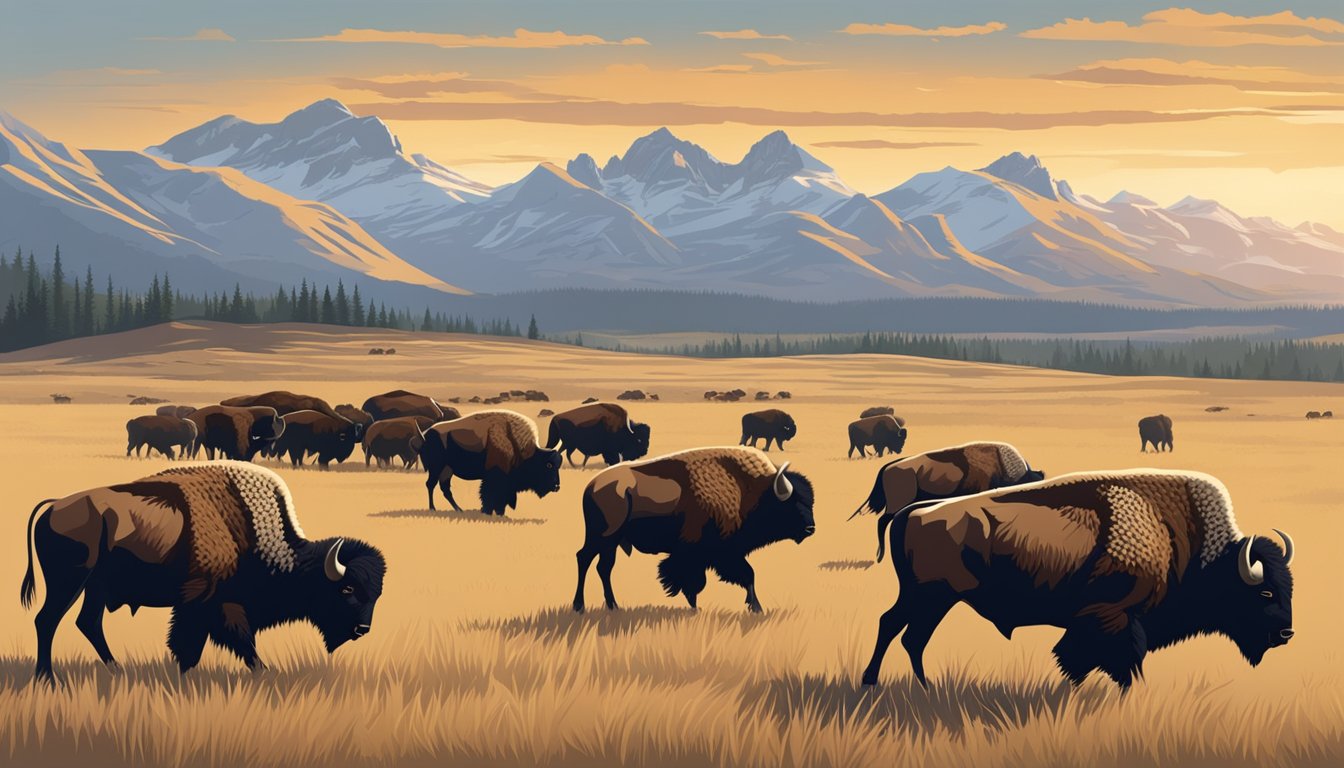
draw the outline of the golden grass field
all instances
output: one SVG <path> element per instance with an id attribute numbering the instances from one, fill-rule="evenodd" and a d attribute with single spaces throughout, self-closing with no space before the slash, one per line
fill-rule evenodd
<path id="1" fill-rule="evenodd" d="M 296 326 L 253 328 L 181 323 L 0 356 L 0 454 L 8 512 L 0 533 L 0 721 L 0 764 L 332 766 L 479 764 L 519 765 L 922 766 L 1338 765 L 1344 762 L 1343 513 L 1339 488 L 1344 420 L 1306 422 L 1306 410 L 1344 410 L 1340 385 L 1107 377 L 884 356 L 708 361 L 621 355 L 522 341 Z M 262 633 L 258 648 L 271 670 L 255 675 L 212 647 L 198 669 L 180 678 L 164 646 L 167 610 L 110 614 L 106 634 L 125 668 L 117 675 L 103 669 L 68 615 L 56 639 L 56 664 L 67 685 L 57 691 L 29 685 L 35 647 L 31 616 L 16 599 L 24 564 L 24 523 L 37 500 L 156 472 L 166 461 L 124 458 L 124 422 L 152 408 L 128 408 L 126 394 L 144 394 L 199 405 L 237 394 L 282 387 L 359 405 L 368 395 L 401 386 L 441 398 L 537 387 L 549 393 L 555 410 L 638 386 L 663 398 L 631 407 L 653 430 L 653 453 L 735 442 L 746 404 L 704 403 L 704 389 L 791 390 L 800 433 L 783 454 L 816 485 L 818 534 L 801 545 L 778 543 L 752 556 L 765 615 L 747 614 L 741 590 L 712 580 L 695 613 L 661 593 L 652 556 L 620 557 L 614 574 L 620 612 L 601 610 L 598 579 L 589 578 L 589 613 L 570 612 L 581 525 L 579 494 L 597 469 L 563 471 L 563 490 L 542 500 L 528 494 L 506 519 L 427 512 L 422 473 L 365 470 L 360 452 L 332 472 L 274 466 L 289 484 L 308 535 L 363 537 L 383 549 L 391 567 L 370 636 L 326 657 L 315 629 L 295 626 Z M 872 518 L 845 520 L 867 494 L 880 461 L 845 460 L 845 424 L 872 404 L 895 404 L 910 424 L 907 454 L 974 439 L 1007 439 L 1046 472 L 1152 466 L 1210 471 L 1230 486 L 1243 530 L 1286 529 L 1297 541 L 1294 640 L 1252 670 L 1225 638 L 1200 638 L 1148 656 L 1146 676 L 1124 697 L 1103 677 L 1072 691 L 1055 671 L 1049 653 L 1059 629 L 1021 629 L 1011 642 L 962 605 L 941 625 L 926 654 L 931 688 L 916 685 L 898 643 L 887 657 L 881 688 L 859 687 L 880 614 L 896 597 L 889 564 L 870 567 L 876 543 Z M 1140 455 L 1135 421 L 1158 411 L 1175 419 L 1176 452 Z M 369 346 L 397 347 L 396 357 L 367 357 Z M 458 481 L 460 501 L 475 500 L 474 484 Z M 72 405 L 50 404 L 57 391 L 75 398 Z M 533 417 L 542 404 L 516 406 Z"/>

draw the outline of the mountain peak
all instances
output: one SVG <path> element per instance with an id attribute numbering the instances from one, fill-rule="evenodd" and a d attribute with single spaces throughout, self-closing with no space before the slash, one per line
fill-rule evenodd
<path id="1" fill-rule="evenodd" d="M 587 153 L 582 153 L 567 163 L 566 169 L 567 173 L 576 180 L 594 189 L 600 189 L 601 185 L 599 170 L 593 157 Z"/>
<path id="2" fill-rule="evenodd" d="M 342 120 L 355 116 L 343 102 L 333 98 L 325 98 L 317 101 L 289 115 L 287 119 L 302 115 L 321 116 L 334 120 Z"/>
<path id="3" fill-rule="evenodd" d="M 1157 207 L 1157 203 L 1150 199 L 1127 190 L 1121 190 L 1111 197 L 1107 202 L 1109 204 L 1128 204 L 1145 207 Z"/>
<path id="4" fill-rule="evenodd" d="M 1026 155 L 1015 151 L 1001 157 L 989 165 L 978 170 L 1023 187 L 1049 199 L 1057 199 L 1055 186 L 1048 170 L 1043 166 L 1035 155 Z"/>

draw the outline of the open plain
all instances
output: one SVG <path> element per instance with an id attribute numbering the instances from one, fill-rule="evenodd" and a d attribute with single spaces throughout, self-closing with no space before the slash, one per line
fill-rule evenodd
<path id="1" fill-rule="evenodd" d="M 704 360 L 626 355 L 520 340 L 291 325 L 254 327 L 182 322 L 0 356 L 0 455 L 5 491 L 0 541 L 0 762 L 18 765 L 440 765 L 446 763 L 520 765 L 675 764 L 727 766 L 832 765 L 1337 765 L 1344 761 L 1344 671 L 1339 473 L 1344 453 L 1344 419 L 1305 421 L 1307 410 L 1344 411 L 1344 385 L 1114 377 L 886 356 Z M 124 458 L 126 420 L 153 408 L 127 406 L 130 394 L 201 406 L 237 394 L 287 388 L 343 404 L 403 386 L 441 400 L 539 388 L 551 402 L 505 404 L 530 416 L 638 387 L 661 400 L 629 403 L 633 417 L 652 425 L 652 454 L 737 442 L 740 416 L 759 404 L 703 402 L 704 390 L 791 391 L 793 399 L 769 403 L 793 413 L 800 432 L 781 455 L 816 484 L 818 533 L 800 545 L 780 543 L 752 555 L 765 614 L 747 614 L 740 589 L 711 580 L 696 613 L 660 592 L 653 556 L 620 557 L 614 572 L 620 612 L 601 610 L 597 578 L 590 579 L 586 615 L 569 610 L 582 525 L 578 499 L 602 461 L 562 473 L 562 490 L 542 500 L 527 494 L 505 518 L 427 511 L 422 472 L 366 470 L 360 451 L 331 472 L 269 464 L 288 482 L 309 536 L 357 536 L 382 548 L 391 566 L 371 634 L 327 657 L 313 628 L 293 625 L 261 634 L 258 647 L 270 670 L 254 675 L 218 649 L 208 648 L 201 667 L 180 678 L 164 647 L 167 610 L 112 613 L 105 626 L 122 671 L 104 670 L 68 615 L 56 639 L 57 691 L 30 685 L 35 644 L 31 616 L 18 603 L 28 512 L 38 500 L 157 472 L 167 460 Z M 1252 670 L 1226 638 L 1201 637 L 1149 656 L 1145 677 L 1124 697 L 1103 677 L 1071 690 L 1048 654 L 1059 629 L 1021 629 L 1010 642 L 963 605 L 953 610 L 928 647 L 929 691 L 915 684 L 899 645 L 888 655 L 880 688 L 866 690 L 858 684 L 881 614 L 896 596 L 890 564 L 874 565 L 874 518 L 846 519 L 867 494 L 881 460 L 846 460 L 846 424 L 869 405 L 893 405 L 909 424 L 907 454 L 981 438 L 1012 442 L 1045 473 L 1148 466 L 1208 471 L 1228 484 L 1242 530 L 1266 535 L 1282 527 L 1297 541 L 1294 639 Z M 1136 420 L 1161 411 L 1175 421 L 1175 452 L 1140 455 Z M 470 508 L 476 485 L 458 480 L 458 499 Z M 369 356 L 369 347 L 395 347 L 395 356 Z"/>

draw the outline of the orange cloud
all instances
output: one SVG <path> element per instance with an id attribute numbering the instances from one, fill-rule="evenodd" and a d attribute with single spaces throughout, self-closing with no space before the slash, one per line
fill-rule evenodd
<path id="1" fill-rule="evenodd" d="M 226 42 L 235 42 L 235 38 L 218 28 L 201 28 L 191 35 L 181 36 L 155 36 L 138 38 L 147 41 L 203 41 Z"/>
<path id="2" fill-rule="evenodd" d="M 979 146 L 972 142 L 931 141 L 925 142 L 897 142 L 881 139 L 866 139 L 864 140 L 837 140 L 814 142 L 810 146 L 822 148 L 863 149 L 894 149 L 903 150 L 933 148 Z"/>
<path id="3" fill-rule="evenodd" d="M 471 78 L 464 72 L 446 72 L 434 74 L 386 76 L 369 78 L 339 77 L 332 78 L 328 81 L 336 87 L 345 90 L 371 91 L 389 99 L 403 99 L 426 98 L 436 94 L 451 93 L 455 94 L 486 93 L 502 94 L 520 98 L 543 99 L 572 98 L 567 96 L 542 92 L 513 81 Z"/>
<path id="4" fill-rule="evenodd" d="M 282 39 L 276 42 L 386 43 L 433 46 L 443 48 L 490 48 L 541 49 L 582 46 L 616 46 L 649 45 L 648 41 L 639 37 L 631 37 L 620 40 L 607 40 L 599 36 L 587 34 L 575 35 L 560 31 L 540 32 L 519 28 L 510 36 L 468 35 L 452 33 L 433 33 L 409 31 L 390 31 L 371 29 L 344 29 L 338 34 L 315 37 Z"/>
<path id="5" fill-rule="evenodd" d="M 1019 35 L 1025 38 L 1082 41 L 1113 41 L 1205 47 L 1224 47 L 1248 45 L 1307 46 L 1344 45 L 1344 22 L 1324 17 L 1300 17 L 1290 11 L 1250 17 L 1221 13 L 1203 13 L 1189 8 L 1170 8 L 1145 14 L 1140 24 L 1132 25 L 1122 21 L 1094 21 L 1089 18 L 1077 19 L 1070 18 L 1050 26 L 1023 32 Z"/>
<path id="6" fill-rule="evenodd" d="M 787 67 L 810 66 L 823 64 L 826 62 L 814 61 L 805 61 L 791 60 L 779 55 L 768 53 L 743 53 L 743 57 L 759 61 L 769 66 L 776 67 Z"/>
<path id="7" fill-rule="evenodd" d="M 1242 91 L 1273 92 L 1342 93 L 1344 88 L 1338 77 L 1308 74 L 1281 67 L 1267 66 L 1224 65 L 1195 60 L 1180 62 L 1155 58 L 1131 58 L 1097 61 L 1062 73 L 1037 76 L 1041 79 L 1078 81 L 1109 85 L 1162 86 L 1211 85 L 1231 87 Z"/>
<path id="8" fill-rule="evenodd" d="M 715 39 L 739 40 L 770 40 L 793 41 L 790 36 L 782 34 L 763 34 L 753 29 L 744 29 L 733 31 L 705 31 L 698 34 L 714 37 Z"/>
<path id="9" fill-rule="evenodd" d="M 753 66 L 749 64 L 721 64 L 704 67 L 688 68 L 681 69 L 682 72 L 697 73 L 725 73 L 738 74 L 750 72 Z"/>
<path id="10" fill-rule="evenodd" d="M 959 26 L 942 26 L 934 28 L 923 28 L 907 25 L 891 23 L 876 24 L 868 23 L 851 23 L 839 32 L 844 34 L 859 35 L 909 36 L 922 37 L 958 37 L 987 35 L 1004 30 L 1008 27 L 1002 22 L 993 21 L 983 24 Z"/>

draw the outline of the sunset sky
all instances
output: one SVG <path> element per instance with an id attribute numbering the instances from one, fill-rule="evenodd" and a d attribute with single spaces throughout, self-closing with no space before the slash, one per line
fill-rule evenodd
<path id="1" fill-rule="evenodd" d="M 1077 190 L 1104 198 L 1128 188 L 1167 204 L 1187 194 L 1217 198 L 1245 215 L 1272 215 L 1293 225 L 1307 218 L 1344 228 L 1344 9 L 1337 0 L 1279 5 L 1269 2 L 1194 3 L 1188 8 L 1148 2 L 759 2 L 755 0 L 515 2 L 310 2 L 238 0 L 226 3 L 50 1 L 7 6 L 0 34 L 0 106 L 53 138 L 81 148 L 142 148 L 223 113 L 269 122 L 322 97 L 337 97 L 357 113 L 383 116 L 407 147 L 492 185 L 514 180 L 540 161 L 562 162 L 585 150 L 602 161 L 660 125 L 732 162 L 762 135 L 779 127 L 864 192 L 882 192 L 920 171 L 951 165 L 975 169 L 1012 150 L 1035 154 Z"/>

